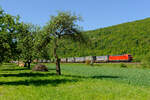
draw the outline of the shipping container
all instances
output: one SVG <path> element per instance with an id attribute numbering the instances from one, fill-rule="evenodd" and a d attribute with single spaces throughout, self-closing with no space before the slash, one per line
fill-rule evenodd
<path id="1" fill-rule="evenodd" d="M 95 62 L 107 62 L 108 60 L 108 56 L 96 56 L 96 58 Z"/>
<path id="2" fill-rule="evenodd" d="M 78 63 L 84 63 L 85 61 L 85 57 L 75 57 L 75 62 Z"/>
<path id="3" fill-rule="evenodd" d="M 74 63 L 75 62 L 75 58 L 73 57 L 69 57 L 71 58 L 67 58 L 67 62 L 70 63 Z"/>

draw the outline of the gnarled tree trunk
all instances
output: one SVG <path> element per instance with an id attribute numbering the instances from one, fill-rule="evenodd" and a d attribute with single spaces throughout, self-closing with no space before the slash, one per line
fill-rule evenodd
<path id="1" fill-rule="evenodd" d="M 31 57 L 29 61 L 28 59 L 28 69 L 30 69 L 31 59 Z"/>
<path id="2" fill-rule="evenodd" d="M 61 75 L 60 63 L 60 59 L 58 58 L 56 58 L 56 71 L 57 75 Z"/>
<path id="3" fill-rule="evenodd" d="M 30 63 L 32 62 L 28 61 L 28 69 L 30 69 Z"/>
<path id="4" fill-rule="evenodd" d="M 27 60 L 24 65 L 24 67 L 27 67 Z"/>
<path id="5" fill-rule="evenodd" d="M 56 66 L 56 73 L 57 75 L 61 75 L 60 60 L 57 55 L 57 46 L 58 48 L 57 44 L 57 40 L 55 38 L 54 43 L 54 54 L 56 61 L 55 60 Z"/>

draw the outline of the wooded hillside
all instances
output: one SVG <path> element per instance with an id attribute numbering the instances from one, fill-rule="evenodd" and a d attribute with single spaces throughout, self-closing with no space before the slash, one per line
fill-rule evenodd
<path id="1" fill-rule="evenodd" d="M 68 42 L 69 44 L 67 48 L 65 49 L 61 49 L 61 52 L 64 57 L 67 56 L 87 56 L 91 55 L 95 56 L 106 55 L 110 55 L 127 54 L 125 53 L 131 54 L 134 58 L 135 61 L 139 61 L 144 58 L 144 57 L 150 50 L 150 18 L 146 18 L 146 19 L 121 24 L 105 28 L 89 31 L 84 32 L 89 38 L 90 40 L 91 38 L 90 44 L 88 44 L 88 48 L 85 46 L 78 46 L 78 44 L 76 43 L 69 43 L 69 41 Z"/>

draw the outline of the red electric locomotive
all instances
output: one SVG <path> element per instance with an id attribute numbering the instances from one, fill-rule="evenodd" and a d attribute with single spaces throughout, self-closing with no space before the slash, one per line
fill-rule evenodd
<path id="1" fill-rule="evenodd" d="M 117 62 L 115 61 L 120 62 L 131 62 L 132 60 L 132 56 L 128 54 L 123 54 L 125 55 L 119 55 L 109 56 L 109 62 Z"/>

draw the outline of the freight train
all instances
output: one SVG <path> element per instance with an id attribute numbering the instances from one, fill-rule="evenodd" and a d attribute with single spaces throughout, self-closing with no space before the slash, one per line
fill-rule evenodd
<path id="1" fill-rule="evenodd" d="M 109 62 L 131 62 L 132 60 L 132 56 L 128 54 L 125 54 L 121 55 L 116 55 L 110 56 L 112 55 L 102 56 L 91 56 L 81 57 L 77 57 L 63 58 L 61 60 L 62 63 L 86 63 L 84 62 L 89 61 L 94 63 Z"/>

